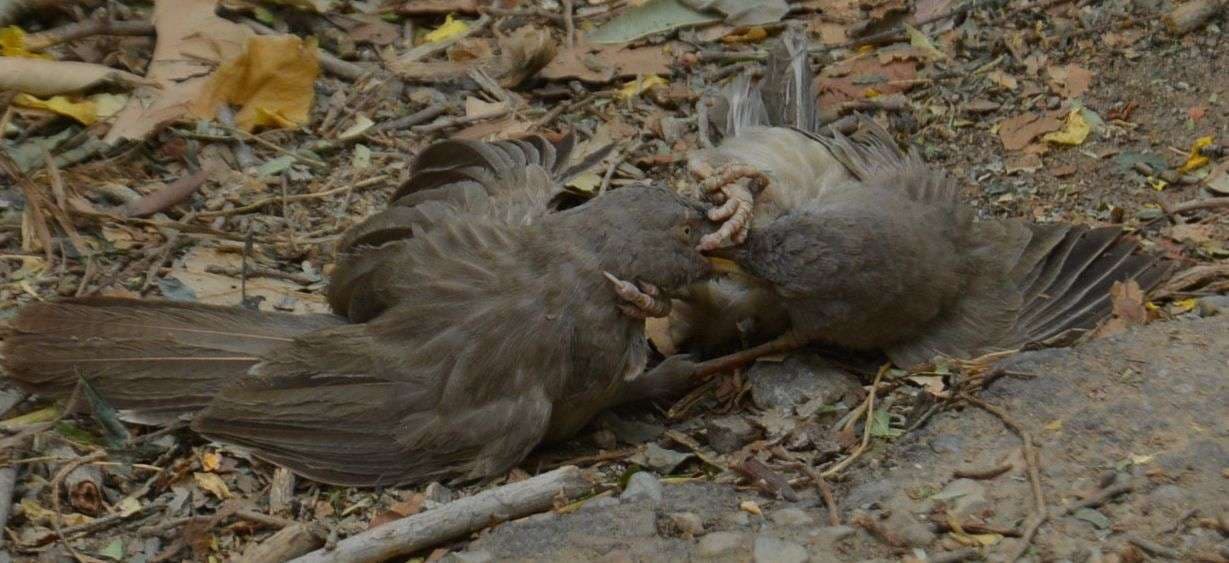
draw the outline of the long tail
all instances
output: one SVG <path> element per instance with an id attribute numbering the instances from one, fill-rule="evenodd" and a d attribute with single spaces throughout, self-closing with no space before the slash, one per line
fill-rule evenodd
<path id="1" fill-rule="evenodd" d="M 1138 242 L 1125 234 L 1120 227 L 1091 228 L 1061 224 L 1028 224 L 1034 234 L 1012 273 L 1022 293 L 1023 301 L 1017 325 L 1019 333 L 1030 343 L 1044 342 L 1073 330 L 1084 331 L 1092 329 L 1111 316 L 1113 308 L 1109 290 L 1114 283 L 1134 280 L 1145 293 L 1156 287 L 1172 271 L 1173 263 L 1157 256 L 1138 253 Z"/>
<path id="2" fill-rule="evenodd" d="M 342 318 L 331 315 L 300 315 L 256 312 L 243 309 L 200 304 L 108 298 L 90 298 L 51 303 L 34 303 L 23 308 L 11 323 L 11 332 L 4 340 L 0 362 L 9 378 L 24 389 L 41 395 L 60 398 L 69 395 L 82 377 L 129 420 L 147 423 L 160 423 L 203 408 L 223 385 L 243 375 L 264 354 L 291 341 L 297 335 L 346 323 Z"/>

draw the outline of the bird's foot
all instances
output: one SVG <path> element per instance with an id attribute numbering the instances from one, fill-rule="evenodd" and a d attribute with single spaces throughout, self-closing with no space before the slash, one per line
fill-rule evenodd
<path id="1" fill-rule="evenodd" d="M 644 319 L 652 317 L 665 317 L 669 314 L 671 306 L 671 300 L 663 296 L 657 287 L 649 283 L 641 281 L 638 286 L 628 281 L 622 280 L 607 271 L 603 274 L 611 281 L 616 295 L 624 302 L 617 305 L 621 311 L 631 317 L 639 319 Z"/>
<path id="2" fill-rule="evenodd" d="M 768 177 L 761 171 L 751 166 L 739 163 L 728 163 L 714 169 L 703 163 L 698 163 L 690 167 L 691 174 L 701 179 L 701 189 L 705 196 L 719 205 L 708 212 L 709 220 L 724 222 L 717 231 L 703 237 L 697 249 L 701 251 L 713 250 L 742 243 L 746 240 L 751 222 L 755 194 L 763 190 L 769 183 Z"/>

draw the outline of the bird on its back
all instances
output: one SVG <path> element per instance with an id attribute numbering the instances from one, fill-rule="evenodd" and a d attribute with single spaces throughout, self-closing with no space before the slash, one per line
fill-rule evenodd
<path id="1" fill-rule="evenodd" d="M 867 118 L 856 119 L 857 130 L 850 137 L 818 124 L 804 37 L 787 32 L 773 49 L 765 79 L 756 87 L 747 76 L 737 80 L 721 95 L 714 115 L 725 118 L 723 139 L 716 147 L 689 154 L 689 167 L 732 218 L 728 226 L 704 241 L 704 248 L 732 260 L 747 274 L 698 283 L 670 318 L 678 339 L 710 352 L 730 348 L 743 337 L 765 340 L 788 333 L 792 341 L 821 341 L 853 349 L 883 350 L 897 365 L 911 367 L 941 356 L 967 358 L 1042 342 L 1073 331 L 1087 331 L 1112 314 L 1109 291 L 1114 282 L 1135 280 L 1145 292 L 1161 281 L 1168 270 L 1166 262 L 1136 252 L 1139 246 L 1118 227 L 1091 228 L 1068 224 L 1039 224 L 1013 219 L 976 220 L 973 210 L 959 201 L 959 185 L 942 171 L 926 164 L 915 151 L 902 151 L 889 133 Z"/>
<path id="2" fill-rule="evenodd" d="M 496 143 L 447 142 L 425 149 L 389 209 L 350 229 L 328 295 L 336 316 L 278 315 L 217 306 L 111 299 L 91 299 L 31 305 L 20 312 L 5 343 L 3 366 L 13 380 L 38 393 L 65 396 L 80 373 L 115 407 L 137 417 L 162 418 L 195 414 L 192 427 L 206 437 L 251 450 L 255 455 L 321 482 L 367 486 L 498 475 L 516 465 L 538 443 L 570 437 L 602 408 L 680 385 L 687 359 L 671 358 L 644 374 L 649 352 L 642 316 L 658 313 L 663 296 L 708 274 L 709 264 L 695 247 L 712 230 L 701 205 L 663 189 L 644 186 L 622 188 L 564 210 L 558 181 L 567 147 L 534 140 Z"/>

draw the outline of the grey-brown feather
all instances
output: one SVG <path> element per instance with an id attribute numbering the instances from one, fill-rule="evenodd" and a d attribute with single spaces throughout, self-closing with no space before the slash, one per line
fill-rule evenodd
<path id="1" fill-rule="evenodd" d="M 925 163 L 915 151 L 902 151 L 890 134 L 868 119 L 860 119 L 858 131 L 850 137 L 819 129 L 809 113 L 797 111 L 794 99 L 815 99 L 799 75 L 807 65 L 789 32 L 773 51 L 764 80 L 755 88 L 746 77 L 735 80 L 717 105 L 729 117 L 721 145 L 688 156 L 715 166 L 731 161 L 749 164 L 767 173 L 771 185 L 757 197 L 749 239 L 738 255 L 741 264 L 771 284 L 748 282 L 734 277 L 711 283 L 676 311 L 671 321 L 691 344 L 703 350 L 719 350 L 737 345 L 728 338 L 743 317 L 727 317 L 718 323 L 697 321 L 755 308 L 784 312 L 793 327 L 811 337 L 854 348 L 883 350 L 899 365 L 916 365 L 939 355 L 965 357 L 1042 342 L 1068 330 L 1087 331 L 1111 314 L 1108 290 L 1112 283 L 1135 278 L 1145 291 L 1155 286 L 1169 269 L 1163 262 L 1137 253 L 1138 246 L 1117 227 L 1093 229 L 1068 225 L 1036 225 L 1017 220 L 976 221 L 972 210 L 959 201 L 959 184 Z M 756 325 L 782 325 L 779 320 Z"/>

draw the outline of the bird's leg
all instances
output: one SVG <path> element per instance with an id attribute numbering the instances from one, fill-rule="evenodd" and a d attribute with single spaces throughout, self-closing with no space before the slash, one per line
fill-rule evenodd
<path id="1" fill-rule="evenodd" d="M 607 271 L 603 273 L 612 284 L 616 295 L 624 302 L 618 305 L 619 309 L 624 313 L 633 318 L 644 319 L 652 317 L 665 317 L 669 314 L 671 306 L 671 300 L 663 296 L 656 286 L 643 281 L 639 282 L 639 286 L 628 281 L 622 280 Z"/>
<path id="2" fill-rule="evenodd" d="M 768 184 L 768 177 L 761 171 L 749 165 L 738 163 L 726 163 L 714 169 L 702 160 L 689 162 L 689 169 L 693 176 L 701 179 L 701 189 L 705 196 L 719 205 L 708 212 L 709 220 L 724 222 L 717 231 L 702 238 L 697 250 L 706 251 L 742 243 L 746 239 L 750 224 L 755 195 L 764 189 Z"/>
<path id="3" fill-rule="evenodd" d="M 714 374 L 739 368 L 751 364 L 758 358 L 787 352 L 801 348 L 811 342 L 806 338 L 799 335 L 792 330 L 771 341 L 735 353 L 694 364 L 693 378 L 706 379 Z"/>

